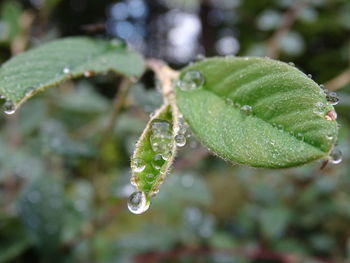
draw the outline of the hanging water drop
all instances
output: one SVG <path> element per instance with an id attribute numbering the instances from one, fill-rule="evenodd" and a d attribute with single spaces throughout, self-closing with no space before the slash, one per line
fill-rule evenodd
<path id="1" fill-rule="evenodd" d="M 251 115 L 252 113 L 252 107 L 249 105 L 243 105 L 240 109 L 242 113 L 243 113 L 247 115 Z"/>
<path id="2" fill-rule="evenodd" d="M 288 62 L 289 65 L 293 67 L 295 67 L 295 63 L 291 62 Z"/>
<path id="3" fill-rule="evenodd" d="M 14 114 L 16 110 L 15 104 L 10 100 L 8 100 L 4 103 L 3 108 L 3 110 L 5 114 L 10 115 Z"/>
<path id="4" fill-rule="evenodd" d="M 144 192 L 137 191 L 137 192 L 132 193 L 130 196 L 127 204 L 129 211 L 135 214 L 140 214 L 148 210 L 149 206 L 150 206 L 150 202 Z"/>
<path id="5" fill-rule="evenodd" d="M 134 173 L 138 173 L 143 171 L 144 170 L 146 166 L 144 161 L 141 159 L 137 158 L 133 160 L 132 165 L 132 170 Z"/>
<path id="6" fill-rule="evenodd" d="M 311 79 L 312 79 L 312 74 L 307 74 L 307 77 Z"/>
<path id="7" fill-rule="evenodd" d="M 177 134 L 174 138 L 176 145 L 176 146 L 181 147 L 185 146 L 186 144 L 186 137 L 182 134 Z"/>
<path id="8" fill-rule="evenodd" d="M 177 83 L 177 85 L 180 89 L 184 91 L 188 91 L 193 90 L 200 87 L 204 85 L 205 80 L 202 74 L 198 71 L 187 71 Z"/>
<path id="9" fill-rule="evenodd" d="M 158 154 L 154 155 L 151 162 L 154 169 L 159 170 L 160 170 L 164 163 L 164 161 L 161 155 L 162 154 Z"/>
<path id="10" fill-rule="evenodd" d="M 337 92 L 326 92 L 326 96 L 327 102 L 334 106 L 335 104 L 336 106 L 339 102 L 339 98 L 337 94 L 335 93 Z"/>
<path id="11" fill-rule="evenodd" d="M 331 153 L 330 154 L 330 162 L 334 164 L 338 164 L 341 163 L 342 159 L 342 152 L 338 149 L 333 149 Z"/>
<path id="12" fill-rule="evenodd" d="M 70 68 L 66 66 L 63 68 L 63 73 L 65 74 L 69 74 L 70 72 Z"/>

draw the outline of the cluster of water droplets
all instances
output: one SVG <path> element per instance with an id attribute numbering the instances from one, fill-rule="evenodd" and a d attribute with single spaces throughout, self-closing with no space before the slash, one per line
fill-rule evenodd
<path id="1" fill-rule="evenodd" d="M 172 131 L 172 127 L 171 123 L 165 120 L 160 119 L 156 119 L 152 121 L 151 126 L 150 144 L 152 149 L 155 154 L 160 154 L 163 160 L 168 160 L 171 156 L 172 152 L 173 138 Z"/>
<path id="2" fill-rule="evenodd" d="M 177 81 L 176 86 L 180 88 L 183 91 L 189 91 L 194 90 L 203 86 L 205 82 L 205 79 L 203 75 L 198 71 L 192 70 L 194 71 L 189 71 L 183 74 L 181 78 Z"/>
<path id="3" fill-rule="evenodd" d="M 152 151 L 154 155 L 152 156 L 151 164 L 154 170 L 159 171 L 159 173 L 165 173 L 161 170 L 165 162 L 170 158 L 172 153 L 172 149 L 174 141 L 172 129 L 172 124 L 166 120 L 160 119 L 154 119 L 150 125 L 150 135 L 149 139 Z M 128 202 L 128 206 L 129 210 L 133 213 L 138 214 L 145 212 L 149 207 L 150 203 L 150 199 L 146 193 L 139 191 L 135 191 L 129 198 Z M 132 171 L 133 175 L 131 178 L 131 184 L 137 187 L 137 174 L 143 172 L 147 165 L 144 160 L 140 159 L 134 159 L 132 162 Z M 152 185 L 154 184 L 157 178 L 157 174 L 149 173 L 145 175 L 144 179 L 147 184 Z M 158 189 L 153 189 L 150 195 L 154 195 L 158 193 Z"/>

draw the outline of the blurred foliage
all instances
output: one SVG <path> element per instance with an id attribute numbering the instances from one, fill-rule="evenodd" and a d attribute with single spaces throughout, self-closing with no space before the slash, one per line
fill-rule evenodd
<path id="1" fill-rule="evenodd" d="M 129 157 L 150 113 L 162 102 L 152 75 L 148 73 L 131 88 L 121 113 L 107 142 L 100 148 L 101 137 L 110 118 L 117 81 L 112 75 L 98 76 L 66 83 L 55 89 L 48 90 L 24 104 L 15 116 L 0 118 L 0 262 L 218 262 L 254 263 L 271 262 L 350 262 L 350 158 L 350 101 L 349 84 L 343 83 L 343 89 L 339 92 L 341 101 L 336 107 L 341 125 L 339 147 L 343 153 L 343 162 L 337 166 L 329 165 L 321 171 L 319 162 L 292 169 L 282 170 L 253 169 L 242 166 L 232 166 L 213 156 L 208 155 L 192 136 L 185 148 L 180 151 L 172 173 L 168 177 L 147 213 L 136 216 L 127 212 L 126 199 L 133 190 L 130 184 Z M 136 0 L 116 1 L 70 0 L 9 0 L 0 2 L 0 62 L 9 60 L 17 46 L 28 48 L 61 36 L 89 34 L 104 38 L 120 37 L 146 56 L 158 57 L 165 60 L 175 67 L 180 67 L 188 63 L 200 53 L 208 55 L 227 54 L 266 56 L 271 47 L 271 38 L 280 28 L 287 13 L 295 6 L 297 1 L 287 0 L 266 0 L 174 1 L 166 0 L 148 1 Z M 309 0 L 296 14 L 294 20 L 278 40 L 279 59 L 293 62 L 320 83 L 329 81 L 349 68 L 350 40 L 350 3 L 346 0 Z M 23 19 L 29 14 L 34 18 L 29 31 Z M 106 22 L 105 30 L 99 26 L 99 22 Z"/>

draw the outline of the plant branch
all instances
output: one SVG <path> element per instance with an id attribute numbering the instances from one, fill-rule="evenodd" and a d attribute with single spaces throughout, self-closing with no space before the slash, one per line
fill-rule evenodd
<path id="1" fill-rule="evenodd" d="M 348 68 L 337 76 L 332 79 L 328 81 L 324 84 L 327 89 L 331 91 L 334 91 L 340 89 L 350 82 L 350 68 Z"/>
<path id="2" fill-rule="evenodd" d="M 114 99 L 113 104 L 111 115 L 107 125 L 102 135 L 101 141 L 100 145 L 103 146 L 108 140 L 111 135 L 112 132 L 117 119 L 118 119 L 119 115 L 124 104 L 126 99 L 129 88 L 131 84 L 131 80 L 128 78 L 124 77 L 121 81 L 120 85 L 119 86 L 118 91 Z"/>
<path id="3" fill-rule="evenodd" d="M 283 35 L 288 32 L 291 27 L 294 23 L 296 19 L 297 15 L 300 10 L 306 6 L 307 2 L 305 1 L 296 1 L 294 5 L 293 5 L 283 14 L 282 21 L 279 28 L 278 28 L 272 36 L 267 42 L 267 55 L 271 58 L 276 59 L 279 57 L 280 49 L 280 40 Z"/>

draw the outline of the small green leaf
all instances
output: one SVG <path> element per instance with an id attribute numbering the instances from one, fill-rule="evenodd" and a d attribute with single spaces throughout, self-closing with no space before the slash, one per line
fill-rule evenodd
<path id="1" fill-rule="evenodd" d="M 136 145 L 135 151 L 131 160 L 132 176 L 131 182 L 143 195 L 142 199 L 146 198 L 146 202 L 140 207 L 138 202 L 132 203 L 133 195 L 131 197 L 129 201 L 129 209 L 135 213 L 141 213 L 148 209 L 150 197 L 158 193 L 160 185 L 162 184 L 170 166 L 173 161 L 176 149 L 174 138 L 174 132 L 172 111 L 170 105 L 166 104 L 161 107 L 151 118 Z M 137 198 L 133 201 L 140 201 L 141 199 Z M 142 197 L 139 193 L 138 196 Z"/>
<path id="2" fill-rule="evenodd" d="M 176 89 L 176 98 L 178 106 L 193 131 L 209 149 L 224 159 L 256 167 L 282 168 L 300 165 L 327 156 L 337 140 L 337 132 L 336 114 L 332 105 L 327 102 L 325 93 L 313 80 L 296 68 L 285 63 L 266 58 L 250 57 L 252 58 L 225 57 L 227 58 L 212 58 L 191 65 L 182 71 Z"/>
<path id="3" fill-rule="evenodd" d="M 0 67 L 0 95 L 4 96 L 8 102 L 7 108 L 16 108 L 27 99 L 36 93 L 46 88 L 58 85 L 66 80 L 83 76 L 89 77 L 90 75 L 105 73 L 111 71 L 129 77 L 138 77 L 144 72 L 144 62 L 141 56 L 134 52 L 127 50 L 118 42 L 112 42 L 100 40 L 96 40 L 84 37 L 72 37 L 51 42 L 14 57 Z"/>

